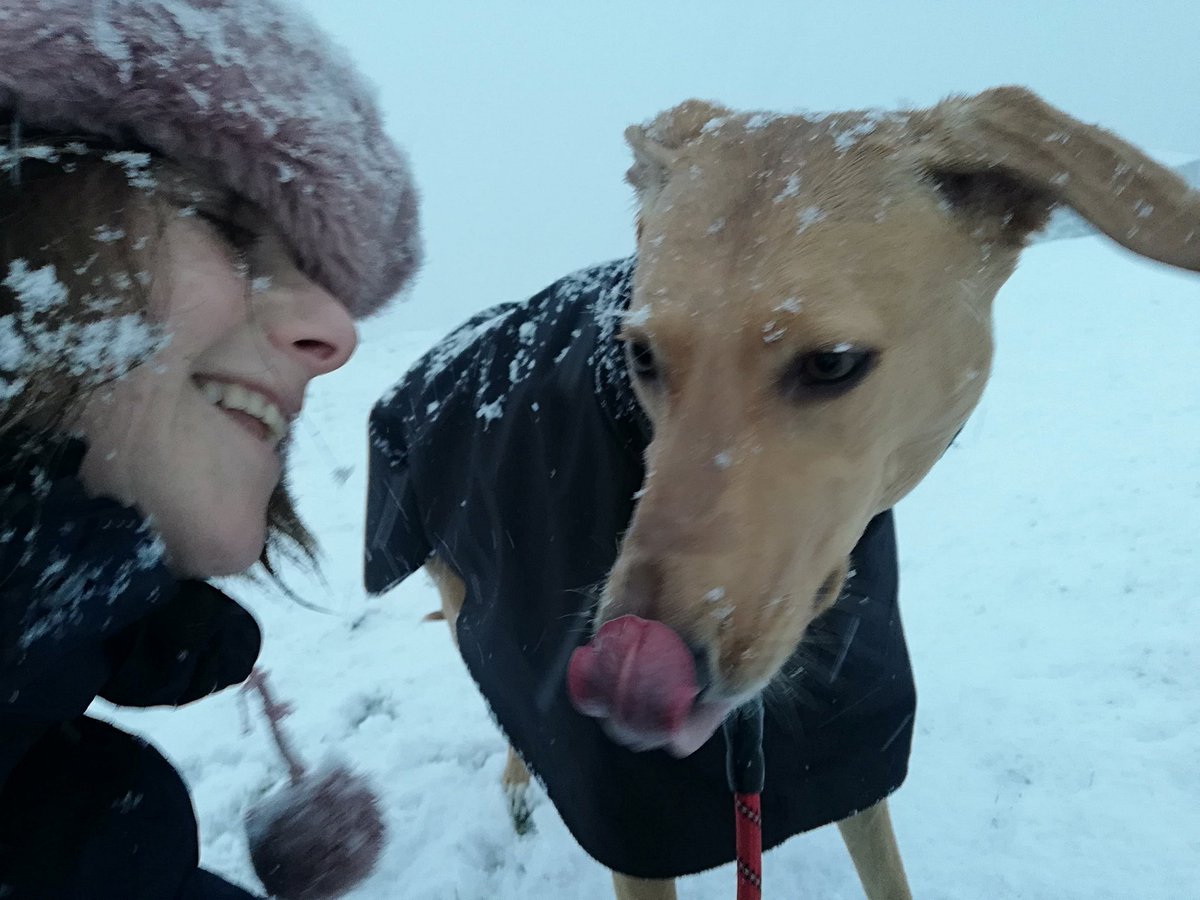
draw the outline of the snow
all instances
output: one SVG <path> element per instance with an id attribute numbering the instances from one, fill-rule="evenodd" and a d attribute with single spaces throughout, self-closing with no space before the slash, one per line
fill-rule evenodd
<path id="1" fill-rule="evenodd" d="M 774 199 L 774 203 L 781 203 L 791 197 L 798 195 L 802 179 L 798 172 L 789 175 L 786 181 L 785 186 L 777 195 Z"/>
<path id="2" fill-rule="evenodd" d="M 53 265 L 31 268 L 25 259 L 11 261 L 2 283 L 18 299 L 18 308 L 14 313 L 0 317 L 0 372 L 24 374 L 16 377 L 0 379 L 0 396 L 13 395 L 29 374 L 46 370 L 48 360 L 96 384 L 128 371 L 130 367 L 165 345 L 168 337 L 141 315 L 129 314 L 82 322 L 55 321 L 68 294 Z M 114 298 L 94 297 L 89 300 L 91 310 L 104 313 L 112 304 Z"/>
<path id="3" fill-rule="evenodd" d="M 908 117 L 891 111 L 879 110 L 868 110 L 863 113 L 861 118 L 837 129 L 833 133 L 835 149 L 839 155 L 843 155 L 860 144 L 862 140 L 874 133 L 880 125 L 889 124 L 902 124 Z"/>
<path id="4" fill-rule="evenodd" d="M 775 320 L 771 320 L 763 325 L 762 330 L 762 341 L 767 344 L 776 342 L 784 337 L 787 331 L 787 326 L 779 325 Z"/>
<path id="5" fill-rule="evenodd" d="M 801 210 L 798 215 L 798 224 L 797 233 L 801 233 L 812 225 L 824 220 L 827 216 L 824 210 L 819 207 L 810 205 Z"/>
<path id="6" fill-rule="evenodd" d="M 33 269 L 24 258 L 10 262 L 9 270 L 2 283 L 16 296 L 18 306 L 23 312 L 22 318 L 32 319 L 38 315 L 62 306 L 67 296 L 66 286 L 59 280 L 54 266 L 45 266 Z"/>
<path id="7" fill-rule="evenodd" d="M 151 173 L 151 158 L 150 153 L 130 151 L 112 151 L 104 154 L 103 160 L 122 166 L 125 171 L 126 178 L 131 186 L 147 189 L 153 189 L 156 185 L 156 180 Z"/>
<path id="8" fill-rule="evenodd" d="M 357 900 L 426 900 L 537 897 L 612 898 L 609 875 L 579 849 L 538 787 L 531 788 L 534 834 L 516 836 L 499 783 L 506 749 L 441 623 L 421 621 L 440 604 L 431 583 L 418 575 L 380 599 L 365 598 L 361 586 L 367 411 L 419 355 L 478 309 L 529 295 L 565 272 L 627 253 L 633 246 L 621 129 L 694 94 L 754 108 L 828 108 L 916 102 L 1008 81 L 1028 82 L 1078 114 L 1141 140 L 1186 148 L 1183 109 L 1196 109 L 1195 79 L 1170 80 L 1195 40 L 1188 6 L 1171 15 L 1086 13 L 1078 30 L 1045 21 L 1067 13 L 1040 3 L 987 22 L 874 4 L 854 46 L 834 37 L 854 13 L 844 5 L 810 10 L 805 28 L 779 28 L 763 4 L 719 18 L 670 14 L 645 4 L 589 22 L 571 7 L 503 5 L 503 13 L 429 5 L 397 13 L 314 0 L 308 4 L 380 83 L 395 133 L 409 147 L 424 202 L 429 262 L 406 304 L 368 321 L 353 361 L 312 385 L 294 445 L 292 485 L 324 551 L 320 576 L 282 565 L 290 588 L 328 614 L 304 608 L 264 581 L 231 580 L 226 587 L 256 612 L 266 635 L 262 659 L 281 698 L 297 705 L 287 725 L 305 759 L 344 758 L 371 779 L 383 798 L 390 839 L 376 875 L 351 896 Z M 920 698 L 910 776 L 891 803 L 900 846 L 916 896 L 927 899 L 1166 900 L 1194 896 L 1200 875 L 1200 601 L 1196 588 L 1200 515 L 1200 279 L 1144 262 L 1096 237 L 1035 245 L 997 301 L 997 358 L 984 401 L 953 448 L 898 511 L 903 608 Z M 180 710 L 129 711 L 98 704 L 95 711 L 149 737 L 178 765 L 194 792 L 206 866 L 253 886 L 241 820 L 249 804 L 287 779 L 264 725 L 235 690 Z M 863 895 L 835 828 L 795 838 L 765 857 L 765 897 L 859 898 Z M 735 877 L 729 865 L 680 883 L 688 900 L 730 899 Z M 905 21 L 919 23 L 930 43 L 915 50 L 896 36 Z M 1173 17 L 1182 55 L 1146 30 Z M 1080 54 L 1122 60 L 1142 46 L 1146 56 L 1096 70 Z M 1025 46 L 1012 35 L 1023 22 L 1031 29 Z M 1112 26 L 1115 44 L 1089 30 Z"/>

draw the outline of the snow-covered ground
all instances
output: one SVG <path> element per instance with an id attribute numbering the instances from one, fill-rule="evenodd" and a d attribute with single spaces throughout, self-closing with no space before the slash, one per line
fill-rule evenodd
<path id="1" fill-rule="evenodd" d="M 911 775 L 893 802 L 894 818 L 916 895 L 923 898 L 1184 898 L 1200 886 L 1200 482 L 1200 279 L 1135 259 L 1097 237 L 1035 246 L 998 300 L 998 362 L 985 400 L 954 448 L 898 511 L 902 559 L 902 600 L 921 698 Z M 377 875 L 353 896 L 364 899 L 610 897 L 607 875 L 573 843 L 549 802 L 537 794 L 536 833 L 520 839 L 511 831 L 498 783 L 505 749 L 441 625 L 419 620 L 438 604 L 433 588 L 418 576 L 381 599 L 367 599 L 359 588 L 366 415 L 371 403 L 420 352 L 449 328 L 410 330 L 405 307 L 374 323 L 349 366 L 314 385 L 295 456 L 296 491 L 325 548 L 324 580 L 288 576 L 298 593 L 331 613 L 311 612 L 265 587 L 235 582 L 230 588 L 261 616 L 267 637 L 263 658 L 281 693 L 299 703 L 290 724 L 306 757 L 340 754 L 373 778 L 384 798 L 391 839 Z M 246 735 L 236 693 L 231 692 L 182 711 L 118 714 L 120 721 L 149 735 L 178 762 L 196 794 L 207 865 L 239 878 L 251 879 L 240 821 L 245 805 L 285 775 L 259 723 Z M 766 857 L 767 896 L 860 897 L 852 869 L 833 828 L 792 840 Z M 685 882 L 686 898 L 731 898 L 734 877 L 727 867 Z"/>
<path id="2" fill-rule="evenodd" d="M 474 309 L 526 296 L 558 276 L 633 248 L 621 129 L 693 94 L 779 110 L 930 102 L 945 94 L 1009 82 L 1027 83 L 1088 120 L 1099 120 L 1142 143 L 1197 156 L 1200 93 L 1191 68 L 1200 20 L 1184 0 L 1105 6 L 1014 0 L 999 17 L 997 5 L 865 4 L 728 3 L 676 5 L 617 0 L 602 7 L 557 2 L 385 4 L 305 0 L 380 85 L 391 127 L 409 149 L 424 194 L 428 263 L 408 302 L 365 326 L 360 351 L 345 369 L 314 384 L 295 448 L 293 486 L 324 550 L 322 574 L 285 573 L 296 593 L 330 612 L 311 612 L 264 583 L 232 582 L 229 589 L 257 612 L 267 633 L 263 657 L 279 693 L 298 705 L 289 723 L 299 750 L 312 762 L 336 753 L 372 778 L 384 800 L 390 840 L 376 875 L 353 895 L 358 900 L 609 899 L 609 876 L 574 844 L 545 796 L 535 791 L 534 835 L 514 835 L 498 784 L 505 748 L 441 624 L 420 622 L 438 599 L 421 576 L 376 600 L 360 589 L 366 411 L 417 356 Z M 1176 900 L 1200 896 L 1200 280 L 1141 260 L 1091 237 L 1035 245 L 997 301 L 998 352 L 992 385 L 965 432 L 923 485 L 898 508 L 904 613 L 921 698 L 911 774 L 892 803 L 898 836 L 917 898 Z M 179 711 L 97 710 L 150 737 L 178 764 L 195 792 L 206 866 L 253 885 L 240 819 L 246 805 L 286 775 L 257 716 L 250 732 L 236 691 Z M 765 859 L 766 897 L 857 898 L 862 893 L 834 829 L 794 838 Z M 727 867 L 682 882 L 685 899 L 732 898 L 734 873 Z"/>

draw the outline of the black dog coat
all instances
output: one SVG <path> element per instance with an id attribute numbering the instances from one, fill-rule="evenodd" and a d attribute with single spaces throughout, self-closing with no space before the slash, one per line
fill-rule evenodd
<path id="1" fill-rule="evenodd" d="M 365 570 L 367 590 L 382 593 L 418 569 L 435 552 L 463 577 L 467 590 L 457 628 L 462 656 L 505 734 L 540 781 L 575 838 L 588 853 L 611 869 L 647 879 L 685 875 L 731 861 L 735 851 L 733 803 L 726 784 L 724 742 L 720 733 L 682 761 L 660 751 L 634 753 L 608 740 L 596 722 L 574 711 L 566 694 L 565 669 L 571 651 L 587 640 L 595 597 L 615 559 L 641 484 L 649 427 L 634 397 L 615 332 L 628 303 L 635 260 L 629 259 L 568 276 L 525 303 L 503 304 L 473 318 L 423 357 L 372 411 Z M 896 554 L 890 512 L 872 520 L 853 554 L 853 574 L 837 604 L 822 616 L 767 693 L 764 744 L 767 779 L 762 799 L 764 849 L 870 806 L 898 788 L 906 774 L 916 697 L 897 607 Z"/>

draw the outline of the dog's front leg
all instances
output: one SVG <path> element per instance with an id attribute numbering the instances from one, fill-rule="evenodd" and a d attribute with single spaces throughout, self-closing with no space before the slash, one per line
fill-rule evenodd
<path id="1" fill-rule="evenodd" d="M 441 599 L 441 610 L 426 616 L 426 620 L 444 619 L 448 624 L 453 642 L 458 647 L 456 624 L 465 600 L 466 586 L 460 576 L 438 556 L 434 555 L 426 562 L 425 569 L 437 588 Z M 509 745 L 507 759 L 501 781 L 515 831 L 521 836 L 533 831 L 532 813 L 527 796 L 531 775 L 515 750 Z"/>
<path id="2" fill-rule="evenodd" d="M 533 831 L 532 813 L 527 795 L 531 777 L 529 771 L 520 757 L 510 744 L 506 765 L 502 777 L 502 786 L 508 802 L 509 811 L 515 831 L 520 835 L 525 835 Z"/>
<path id="3" fill-rule="evenodd" d="M 616 900 L 676 900 L 675 879 L 643 879 L 625 875 L 614 871 L 613 878 Z"/>
<path id="4" fill-rule="evenodd" d="M 886 798 L 873 806 L 837 824 L 856 868 L 868 900 L 911 900 L 911 895 L 890 817 Z"/>

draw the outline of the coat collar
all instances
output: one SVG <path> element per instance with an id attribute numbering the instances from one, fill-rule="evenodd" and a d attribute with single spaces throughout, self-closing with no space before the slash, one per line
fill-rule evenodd
<path id="1" fill-rule="evenodd" d="M 629 378 L 625 350 L 617 336 L 630 302 L 637 259 L 636 255 L 610 264 L 599 271 L 602 279 L 596 291 L 593 310 L 596 324 L 596 341 L 592 359 L 595 381 L 596 396 L 621 437 L 628 443 L 636 444 L 640 453 L 649 442 L 652 434 L 650 422 L 638 401 Z"/>

